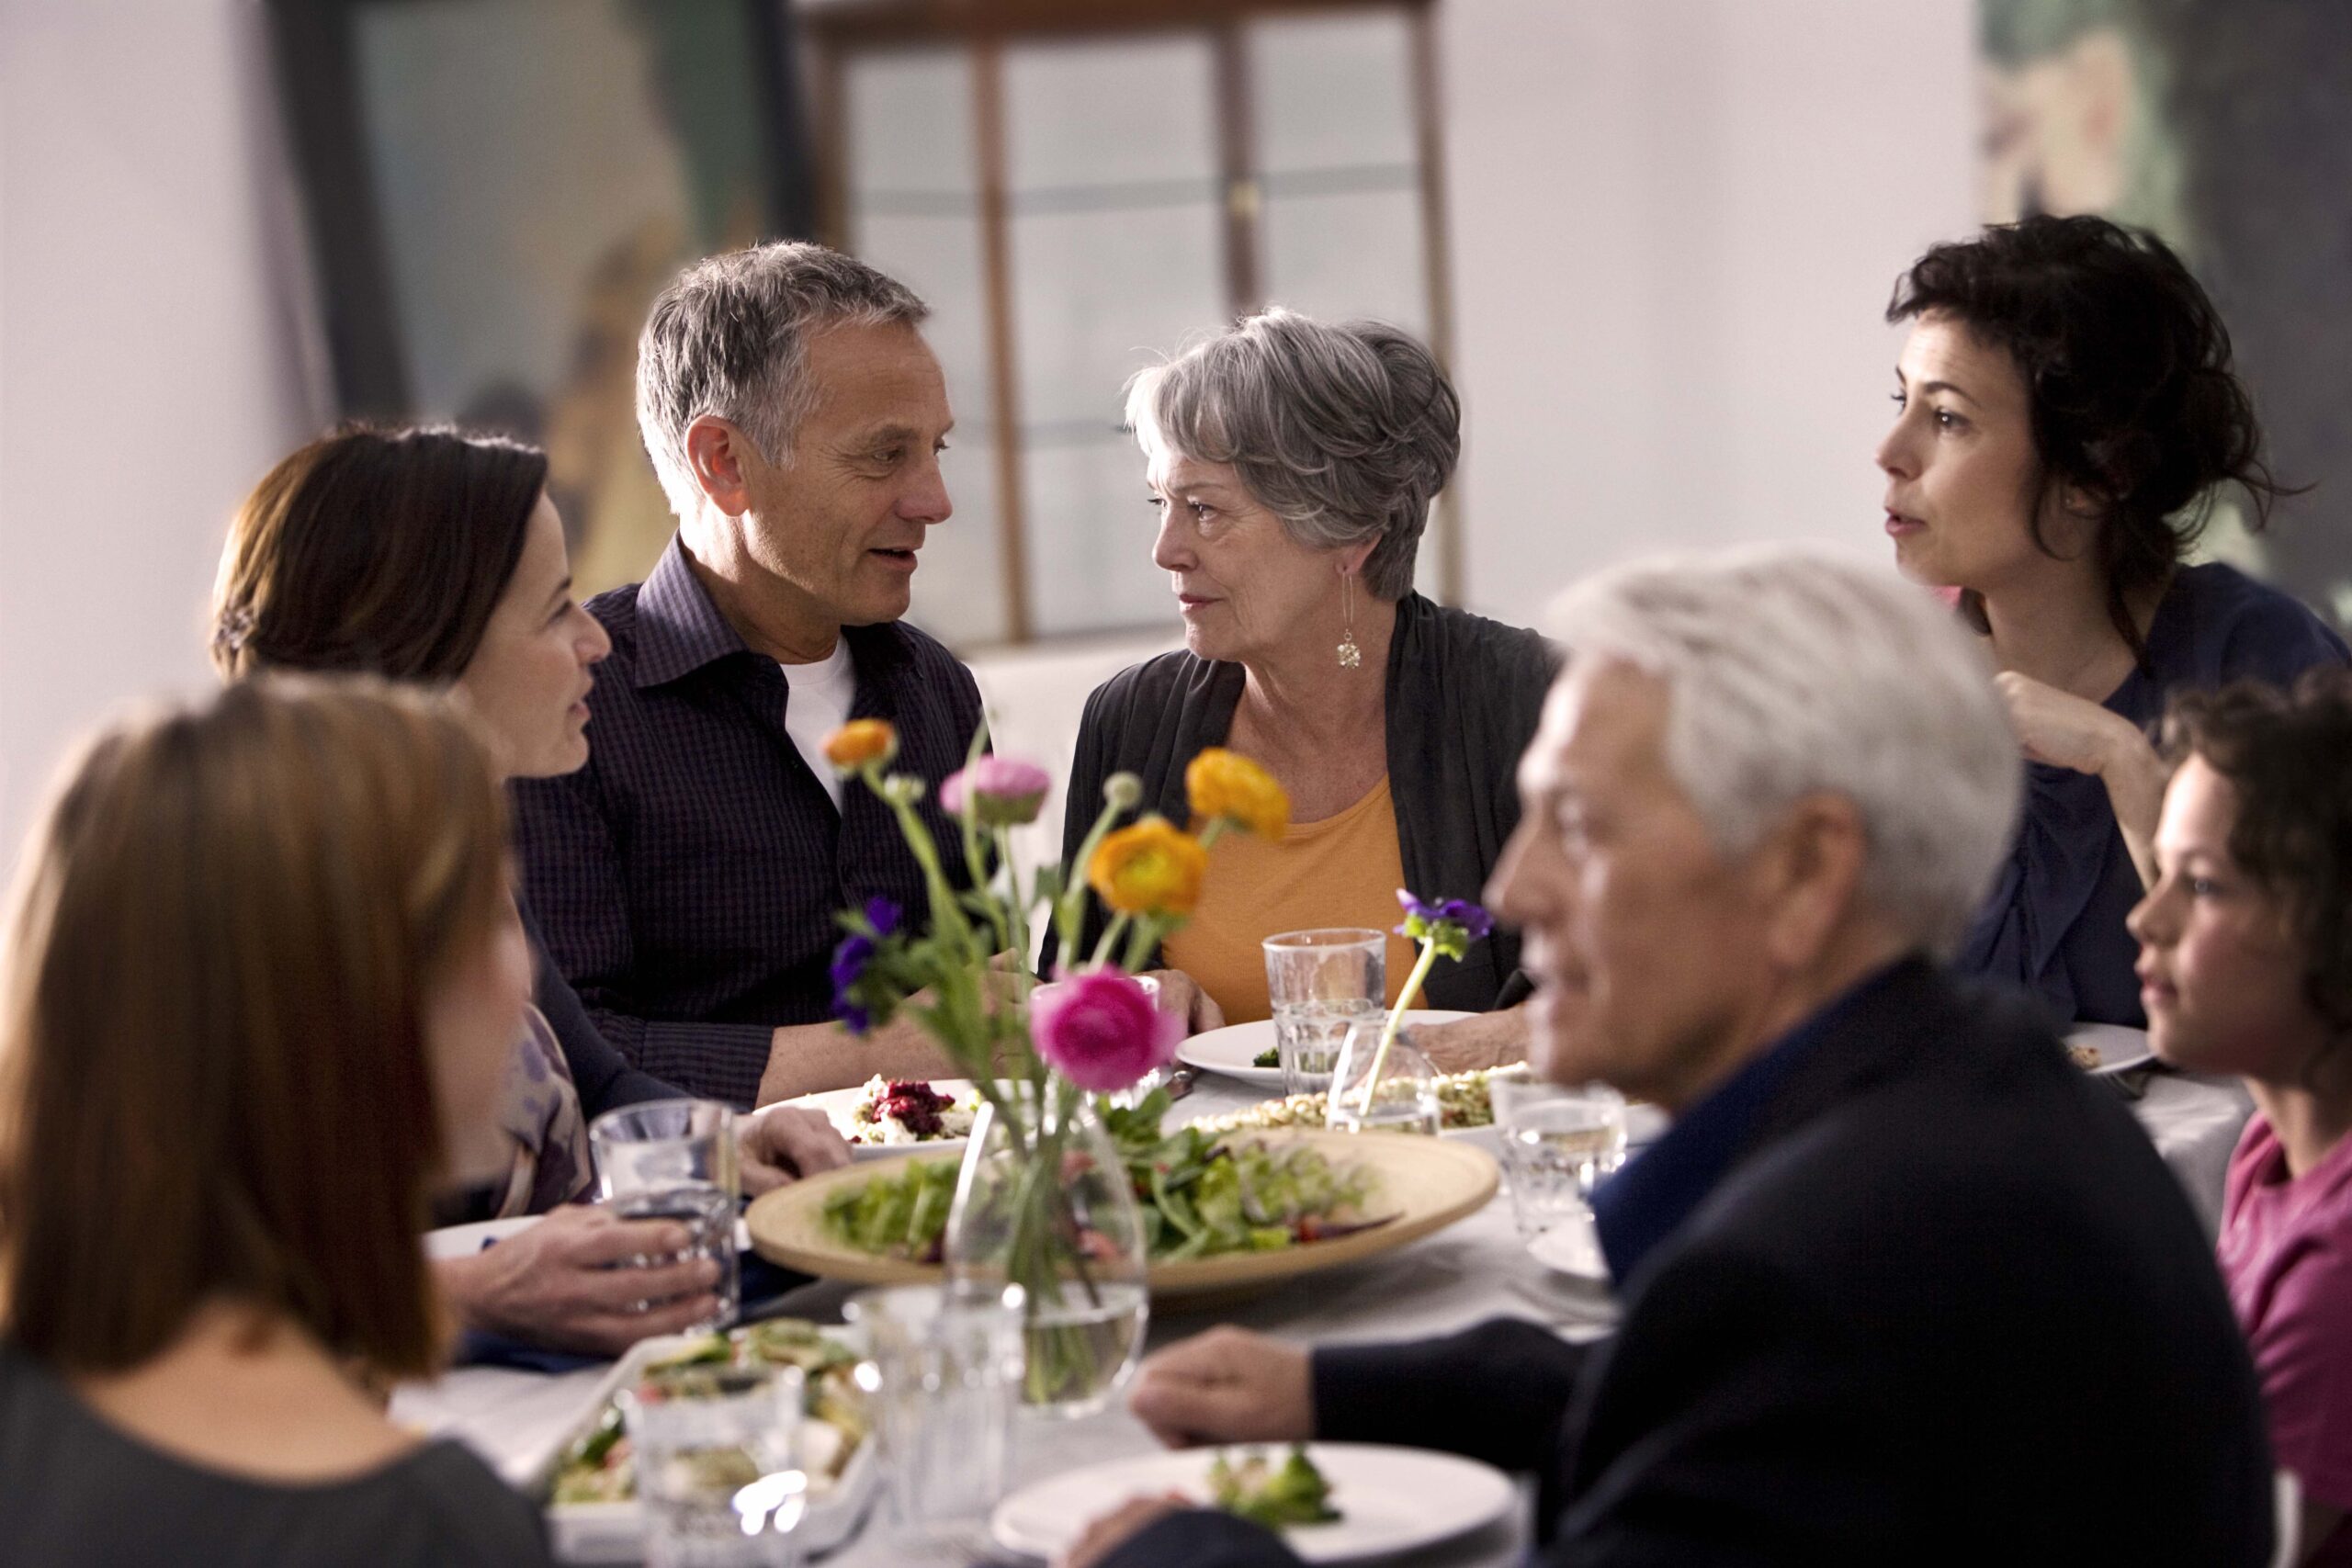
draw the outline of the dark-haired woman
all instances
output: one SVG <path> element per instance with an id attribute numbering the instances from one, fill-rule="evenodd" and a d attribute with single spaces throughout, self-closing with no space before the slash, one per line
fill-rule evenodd
<path id="1" fill-rule="evenodd" d="M 495 1172 L 507 1157 L 489 1107 L 530 987 L 529 956 L 505 889 L 502 803 L 479 740 L 440 704 L 375 682 L 264 682 L 236 685 L 204 706 L 133 720 L 101 736 L 74 768 L 25 850 L 0 975 L 0 1561 L 28 1564 L 220 1564 L 252 1568 L 539 1564 L 548 1560 L 536 1511 L 455 1442 L 424 1442 L 387 1420 L 374 1387 L 436 1370 L 446 1331 L 414 1230 L 431 1190 Z"/>
<path id="2" fill-rule="evenodd" d="M 2251 683 L 2181 698 L 2166 724 L 2166 754 L 2177 760 L 2154 838 L 2158 877 L 2132 916 L 2154 1050 L 2167 1062 L 2195 1071 L 2240 1075 L 2257 1105 L 2229 1165 L 2219 1255 L 2234 1307 L 2262 1378 L 2276 1461 L 2299 1476 L 2303 1498 L 2302 1562 L 2352 1564 L 2352 1531 L 2340 1527 L 2352 1500 L 2352 675 L 2324 671 L 2307 677 L 2292 696 Z"/>
<path id="3" fill-rule="evenodd" d="M 2274 494 L 2250 400 L 2231 369 L 2228 334 L 2201 289 L 2162 242 L 2096 218 L 2038 218 L 1930 250 L 1900 282 L 1887 316 L 1913 323 L 1897 367 L 1897 420 L 1876 453 L 1886 480 L 1886 524 L 1902 570 L 1919 581 L 1958 591 L 1961 608 L 1986 634 L 2030 768 L 2028 805 L 2016 849 L 1959 956 L 1962 967 L 2034 988 L 2062 1020 L 2138 1025 L 2144 1021 L 2124 919 L 2145 887 L 2165 773 L 2146 735 L 2168 693 L 2247 676 L 2276 682 L 2348 658 L 2345 643 L 2299 603 L 2222 564 L 2185 564 L 2219 487 L 2234 482 L 2253 499 L 2258 526 Z"/>
<path id="4" fill-rule="evenodd" d="M 584 765 L 592 668 L 610 649 L 603 628 L 574 601 L 561 522 L 546 492 L 547 459 L 537 448 L 442 430 L 353 430 L 322 438 L 282 460 L 248 499 L 232 525 L 215 592 L 213 659 L 227 679 L 274 669 L 360 671 L 454 691 L 480 722 L 503 779 L 560 775 Z M 474 1326 L 571 1348 L 610 1350 L 708 1315 L 709 1301 L 679 1271 L 613 1270 L 614 1262 L 668 1251 L 648 1229 L 567 1203 L 590 1179 L 584 1123 L 610 1107 L 684 1093 L 627 1064 L 604 1040 L 533 935 L 537 1005 L 529 1012 L 501 1096 L 513 1158 L 493 1204 L 502 1213 L 555 1212 L 526 1234 L 443 1268 L 443 1286 Z M 847 1160 L 846 1147 L 820 1116 L 784 1107 L 742 1122 L 745 1181 L 756 1190 Z"/>

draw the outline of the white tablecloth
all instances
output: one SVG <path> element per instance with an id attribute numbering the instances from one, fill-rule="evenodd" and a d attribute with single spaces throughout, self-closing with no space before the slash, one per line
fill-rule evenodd
<path id="1" fill-rule="evenodd" d="M 1571 1338 L 1604 1333 L 1614 1314 L 1606 1288 L 1595 1280 L 1555 1273 L 1528 1256 L 1516 1232 L 1507 1193 L 1457 1225 L 1383 1258 L 1314 1276 L 1212 1316 L 1155 1315 L 1148 1342 L 1162 1346 L 1216 1322 L 1229 1321 L 1301 1343 L 1416 1337 L 1462 1328 L 1491 1315 L 1510 1314 L 1546 1324 Z M 557 1376 L 475 1367 L 399 1391 L 392 1408 L 396 1418 L 431 1431 L 460 1437 L 508 1472 L 558 1441 L 592 1397 L 600 1368 Z M 2222 1171 L 2251 1103 L 2234 1080 L 2166 1076 L 2154 1080 L 2134 1110 L 2211 1230 L 2219 1213 Z M 1024 1420 L 1017 1434 L 1014 1484 L 1151 1448 L 1151 1439 L 1122 1409 L 1057 1424 Z M 1401 1561 L 1420 1568 L 1483 1568 L 1516 1561 L 1523 1540 L 1523 1519 Z M 921 1555 L 872 1529 L 830 1561 L 845 1565 L 963 1562 L 961 1554 Z M 1250 1090 L 1206 1077 L 1182 1109 L 1197 1116 L 1234 1109 L 1257 1098 Z M 837 1321 L 845 1287 L 820 1282 L 795 1293 L 790 1309 L 822 1321 Z"/>

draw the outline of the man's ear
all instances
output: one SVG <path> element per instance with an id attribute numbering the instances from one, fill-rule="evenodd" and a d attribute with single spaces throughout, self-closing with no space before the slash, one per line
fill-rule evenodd
<path id="1" fill-rule="evenodd" d="M 1842 796 L 1817 793 L 1799 797 L 1759 851 L 1767 952 L 1776 965 L 1791 970 L 1811 967 L 1854 909 L 1868 853 L 1867 833 L 1856 807 Z"/>
<path id="2" fill-rule="evenodd" d="M 753 456 L 748 437 L 729 422 L 708 413 L 693 420 L 685 434 L 684 447 L 689 473 L 696 487 L 722 514 L 738 518 L 751 507 L 751 497 L 746 476 L 747 458 Z"/>

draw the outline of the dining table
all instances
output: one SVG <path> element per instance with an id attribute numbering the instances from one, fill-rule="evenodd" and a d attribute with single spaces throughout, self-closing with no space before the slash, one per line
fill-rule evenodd
<path id="1" fill-rule="evenodd" d="M 1254 1297 L 1204 1314 L 1154 1307 L 1146 1347 L 1157 1349 L 1219 1323 L 1232 1323 L 1301 1345 L 1409 1339 L 1447 1333 L 1500 1314 L 1532 1320 L 1574 1341 L 1606 1335 L 1617 1314 L 1611 1288 L 1593 1256 L 1565 1270 L 1538 1260 L 1520 1235 L 1507 1189 L 1481 1209 L 1445 1229 L 1370 1259 L 1282 1282 Z M 554 1373 L 479 1364 L 396 1390 L 392 1416 L 414 1428 L 463 1440 L 516 1484 L 587 1415 L 605 1370 L 601 1365 Z M 2251 1104 L 2236 1080 L 2158 1071 L 2127 1085 L 2129 1104 L 2211 1233 L 2219 1220 L 2222 1173 Z M 1100 1461 L 1153 1451 L 1155 1439 L 1117 1403 L 1077 1420 L 1021 1416 L 1016 1420 L 1008 1490 Z M 994 1551 L 984 1539 L 921 1539 L 892 1531 L 878 1505 L 861 1531 L 822 1561 L 846 1568 L 1025 1561 Z M 1496 1568 L 1519 1561 L 1529 1538 L 1531 1489 L 1523 1484 L 1511 1516 L 1471 1535 L 1390 1561 L 1409 1568 Z M 1268 1097 L 1266 1089 L 1204 1073 L 1171 1115 L 1209 1116 L 1239 1110 Z M 820 1280 L 781 1297 L 775 1311 L 835 1324 L 854 1286 Z M 1465 1135 L 1495 1147 L 1491 1129 Z"/>

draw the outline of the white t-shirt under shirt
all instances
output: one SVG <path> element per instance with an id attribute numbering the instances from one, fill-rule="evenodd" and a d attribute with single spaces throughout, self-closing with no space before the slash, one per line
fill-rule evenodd
<path id="1" fill-rule="evenodd" d="M 826 738 L 848 720 L 854 696 L 854 672 L 845 639 L 838 639 L 830 658 L 816 663 L 778 665 L 790 686 L 785 725 L 797 748 L 839 809 L 843 798 L 843 781 L 827 760 L 821 747 Z"/>

